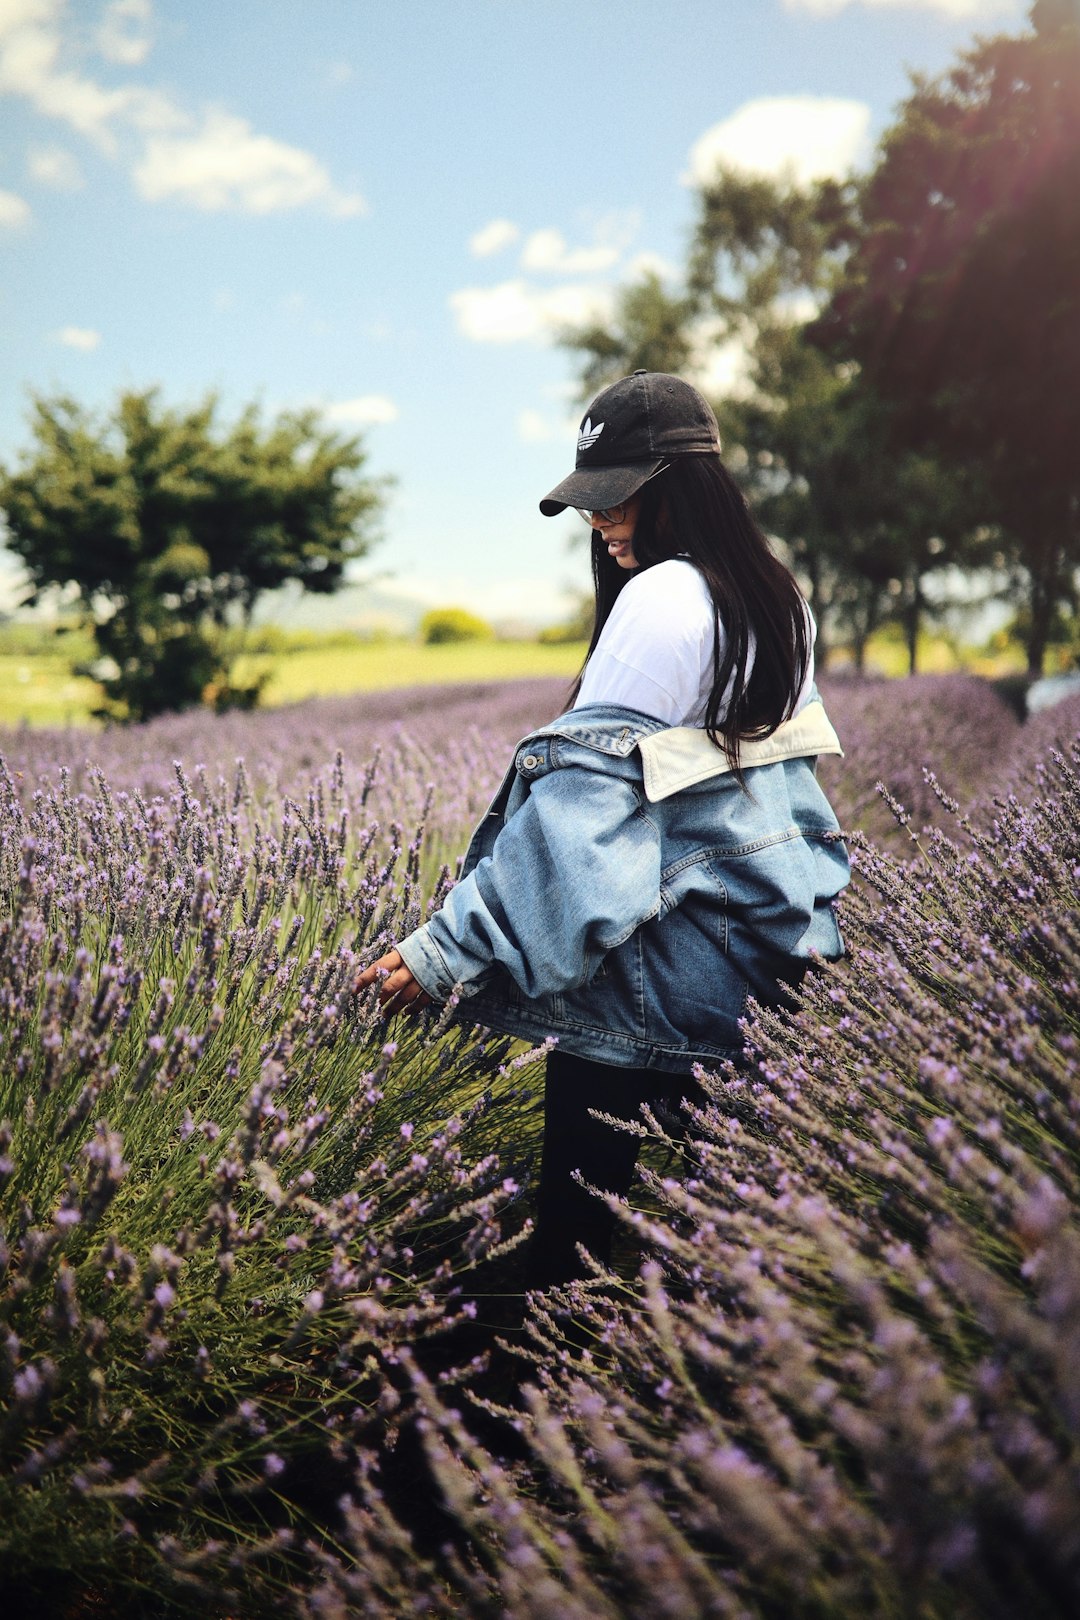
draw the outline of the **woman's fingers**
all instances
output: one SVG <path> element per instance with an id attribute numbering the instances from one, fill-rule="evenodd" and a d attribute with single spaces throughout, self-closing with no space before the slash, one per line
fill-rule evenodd
<path id="1" fill-rule="evenodd" d="M 389 976 L 381 987 L 380 994 L 380 1004 L 388 1011 L 395 1012 L 407 1007 L 415 1011 L 429 1004 L 430 998 L 406 967 L 398 972 Z"/>
<path id="2" fill-rule="evenodd" d="M 354 989 L 359 992 L 369 987 L 374 982 L 404 966 L 399 952 L 395 949 L 391 949 L 361 972 L 355 982 Z"/>
<path id="3" fill-rule="evenodd" d="M 403 964 L 395 970 L 387 973 L 380 987 L 379 996 L 380 1002 L 384 1007 L 393 1001 L 404 1003 L 413 1001 L 420 991 L 420 987 L 408 968 Z"/>
<path id="4" fill-rule="evenodd" d="M 397 971 L 389 973 L 380 987 L 379 994 L 380 1007 L 388 1014 L 396 1013 L 404 1010 L 417 1011 L 430 1004 L 431 999 L 411 973 L 403 964 Z"/>
<path id="5" fill-rule="evenodd" d="M 379 1005 L 386 1013 L 395 1013 L 406 1008 L 416 1011 L 429 1004 L 431 999 L 404 963 L 398 950 L 391 949 L 357 976 L 354 988 L 358 994 L 379 980 Z"/>

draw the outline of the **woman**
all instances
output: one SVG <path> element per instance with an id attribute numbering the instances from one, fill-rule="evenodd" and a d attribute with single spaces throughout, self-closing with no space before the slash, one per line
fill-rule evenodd
<path id="1" fill-rule="evenodd" d="M 792 576 L 774 556 L 722 461 L 716 419 L 704 398 L 681 378 L 641 370 L 600 392 L 582 422 L 575 470 L 539 504 L 545 516 L 576 506 L 591 526 L 597 622 L 569 711 L 523 740 L 490 810 L 473 837 L 460 880 L 439 913 L 358 976 L 358 990 L 381 978 L 380 1001 L 388 1014 L 460 996 L 458 1016 L 530 1039 L 558 1038 L 546 1064 L 544 1149 L 530 1281 L 538 1286 L 580 1275 L 579 1242 L 602 1262 L 609 1259 L 614 1218 L 575 1178 L 620 1195 L 630 1186 L 640 1140 L 593 1118 L 590 1109 L 634 1121 L 642 1103 L 673 1102 L 692 1089 L 692 1068 L 738 1057 L 747 997 L 775 1006 L 801 981 L 812 952 L 833 959 L 843 950 L 833 906 L 849 875 L 835 817 L 815 779 L 816 756 L 841 750 L 813 685 L 813 620 Z"/>

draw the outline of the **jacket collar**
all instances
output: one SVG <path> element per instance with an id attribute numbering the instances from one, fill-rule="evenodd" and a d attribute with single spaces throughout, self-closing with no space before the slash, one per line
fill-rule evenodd
<path id="1" fill-rule="evenodd" d="M 654 717 L 617 705 L 593 704 L 570 711 L 531 735 L 536 737 L 558 736 L 615 757 L 627 758 L 637 749 L 641 755 L 645 793 L 650 802 L 658 802 L 687 787 L 732 770 L 726 755 L 712 743 L 704 729 L 689 727 L 669 727 Z M 819 697 L 813 699 L 766 738 L 744 741 L 740 747 L 740 764 L 744 768 L 775 763 L 786 759 L 844 752 Z"/>
<path id="2" fill-rule="evenodd" d="M 732 770 L 726 755 L 711 742 L 705 730 L 675 726 L 641 738 L 638 745 L 643 761 L 644 788 L 649 802 L 658 802 L 687 787 Z M 770 764 L 793 758 L 830 754 L 843 755 L 839 740 L 820 699 L 814 699 L 766 738 L 742 741 L 739 751 L 741 768 Z"/>
<path id="3" fill-rule="evenodd" d="M 573 741 L 617 757 L 628 757 L 639 745 L 642 739 L 666 729 L 664 722 L 635 710 L 615 705 L 597 703 L 572 710 L 531 734 L 535 737 L 554 736 Z"/>

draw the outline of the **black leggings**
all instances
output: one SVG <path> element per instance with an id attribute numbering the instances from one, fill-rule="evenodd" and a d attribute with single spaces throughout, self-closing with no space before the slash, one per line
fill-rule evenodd
<path id="1" fill-rule="evenodd" d="M 544 1140 L 535 1232 L 529 1256 L 527 1286 L 539 1288 L 588 1274 L 575 1249 L 579 1242 L 599 1261 L 609 1265 L 616 1220 L 605 1204 L 571 1177 L 577 1169 L 587 1183 L 621 1196 L 629 1192 L 640 1147 L 640 1138 L 589 1117 L 592 1108 L 621 1119 L 640 1121 L 639 1106 L 644 1102 L 676 1107 L 681 1097 L 693 1095 L 698 1088 L 690 1075 L 670 1074 L 654 1069 L 623 1068 L 554 1051 L 546 1059 Z"/>

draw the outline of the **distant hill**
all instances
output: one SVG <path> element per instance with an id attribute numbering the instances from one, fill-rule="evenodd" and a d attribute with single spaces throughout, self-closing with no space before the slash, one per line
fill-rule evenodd
<path id="1" fill-rule="evenodd" d="M 434 603 L 394 589 L 391 579 L 368 583 L 348 583 L 330 596 L 304 592 L 296 585 L 290 584 L 277 591 L 263 595 L 257 603 L 253 620 L 256 625 L 276 625 L 286 630 L 333 631 L 345 629 L 367 634 L 380 630 L 391 635 L 412 636 L 417 632 L 421 618 Z M 532 640 L 536 634 L 539 623 L 521 617 L 485 616 L 501 638 Z"/>
<path id="2" fill-rule="evenodd" d="M 383 630 L 393 634 L 412 635 L 427 605 L 406 594 L 395 592 L 390 584 L 348 583 L 332 594 L 308 593 L 291 583 L 279 590 L 263 595 L 257 602 L 253 618 L 257 625 L 274 624 L 286 629 L 326 630 L 353 629 L 364 632 Z"/>

